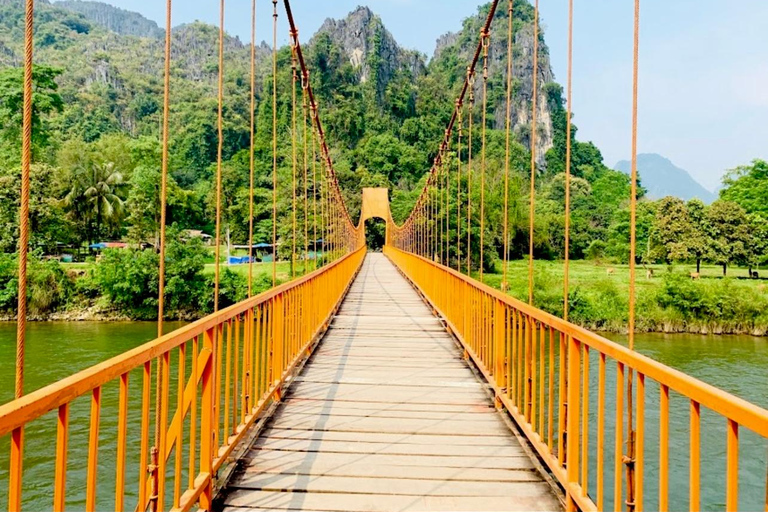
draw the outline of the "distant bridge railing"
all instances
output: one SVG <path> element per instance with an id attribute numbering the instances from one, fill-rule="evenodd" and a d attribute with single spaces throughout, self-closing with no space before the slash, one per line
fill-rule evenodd
<path id="1" fill-rule="evenodd" d="M 275 399 L 279 399 L 284 383 L 308 356 L 327 327 L 364 259 L 366 247 L 360 247 L 328 266 L 221 311 L 114 358 L 0 407 L 0 437 L 10 435 L 9 508 L 18 510 L 23 502 L 23 435 L 41 422 L 57 422 L 56 437 L 42 440 L 55 464 L 50 473 L 53 482 L 51 504 L 37 507 L 63 511 L 66 504 L 87 510 L 105 509 L 126 510 L 126 499 L 131 498 L 130 510 L 165 509 L 188 510 L 198 503 L 208 511 L 212 505 L 215 475 L 257 419 Z M 100 428 L 108 418 L 103 417 L 102 399 L 104 388 L 117 386 L 118 397 L 115 444 L 100 442 Z M 80 397 L 91 401 L 88 425 L 70 425 L 70 409 Z M 78 449 L 70 460 L 69 433 L 87 430 L 87 449 Z M 128 387 L 132 371 L 142 374 L 139 393 Z M 105 498 L 100 480 L 114 480 L 114 493 Z M 160 394 L 155 394 L 154 360 L 160 361 Z M 84 468 L 84 482 L 66 475 L 72 469 Z M 105 463 L 99 460 L 100 453 L 116 463 L 105 475 Z M 68 494 L 68 483 L 78 495 L 74 498 Z M 37 478 L 32 487 L 48 486 Z"/>
<path id="2" fill-rule="evenodd" d="M 650 489 L 658 493 L 652 508 L 664 511 L 670 508 L 670 466 L 688 474 L 688 486 L 671 491 L 678 502 L 687 492 L 690 511 L 702 510 L 702 492 L 718 492 L 710 488 L 702 489 L 702 472 L 724 472 L 724 494 L 715 501 L 729 511 L 739 509 L 739 434 L 745 430 L 752 431 L 760 449 L 744 454 L 750 465 L 751 486 L 760 487 L 765 483 L 768 411 L 568 322 L 537 309 L 431 260 L 387 245 L 384 252 L 437 310 L 494 390 L 498 404 L 507 410 L 565 491 L 569 509 L 594 510 L 624 510 L 629 502 L 630 510 L 641 511 Z M 687 408 L 688 426 L 677 430 L 688 433 L 682 450 L 670 450 L 670 397 L 677 404 L 681 403 L 683 416 Z M 725 443 L 702 443 L 702 411 L 712 411 L 719 436 L 724 429 Z M 627 412 L 626 373 L 632 371 L 637 374 L 631 421 Z M 629 442 L 634 444 L 634 458 L 627 458 L 626 434 L 629 424 L 635 425 Z M 624 473 L 633 479 L 631 497 L 626 490 Z M 674 406 L 675 419 L 680 421 L 680 408 Z M 649 418 L 658 418 L 658 425 L 650 425 Z M 655 396 L 649 390 L 651 386 L 659 391 Z M 654 475 L 646 478 L 652 464 Z M 613 439 L 612 455 L 608 442 Z"/>

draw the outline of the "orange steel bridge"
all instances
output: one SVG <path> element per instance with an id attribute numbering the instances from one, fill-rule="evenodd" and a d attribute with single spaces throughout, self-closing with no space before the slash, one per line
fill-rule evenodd
<path id="1" fill-rule="evenodd" d="M 291 36 L 292 146 L 291 262 L 296 275 L 303 254 L 304 273 L 287 282 L 276 287 L 225 309 L 218 309 L 218 253 L 215 313 L 173 332 L 163 333 L 165 218 L 161 221 L 159 337 L 151 342 L 46 387 L 24 394 L 24 358 L 33 46 L 33 1 L 26 0 L 27 14 L 18 333 L 15 400 L 0 406 L 0 435 L 9 439 L 9 467 L 0 473 L 10 510 L 20 510 L 31 492 L 47 497 L 46 509 L 184 510 L 199 509 L 364 510 L 643 510 L 648 503 L 667 511 L 673 496 L 693 511 L 702 509 L 702 475 L 722 474 L 719 503 L 728 511 L 740 508 L 740 489 L 764 485 L 766 450 L 740 451 L 740 437 L 749 436 L 764 447 L 768 438 L 768 411 L 634 352 L 634 256 L 631 265 L 629 346 L 617 344 L 567 321 L 567 299 L 562 319 L 535 308 L 531 257 L 529 302 L 522 302 L 484 284 L 481 261 L 479 279 L 471 278 L 472 213 L 480 211 L 480 259 L 484 245 L 485 129 L 481 122 L 481 154 L 472 156 L 475 97 L 486 107 L 489 42 L 499 8 L 507 5 L 508 78 L 513 65 L 513 2 L 493 1 L 443 139 L 413 212 L 401 226 L 392 220 L 387 189 L 364 189 L 359 223 L 352 222 L 335 174 L 289 0 L 283 0 Z M 365 252 L 365 221 L 372 218 L 384 219 L 387 233 L 384 255 Z M 162 176 L 167 176 L 171 5 L 168 0 Z M 462 177 L 480 173 L 481 205 L 458 201 L 451 212 L 449 193 L 461 197 Z M 278 142 L 277 115 L 273 107 L 273 242 L 277 248 Z M 220 79 L 216 236 L 221 233 L 221 113 L 225 99 Z M 670 450 L 670 424 L 676 416 L 687 421 L 685 449 Z M 723 437 L 724 448 L 701 442 L 704 415 Z M 34 437 L 44 423 L 56 425 L 56 435 L 29 448 L 24 434 Z M 71 409 L 84 401 L 90 405 L 89 424 L 70 424 Z M 305 255 L 322 235 L 326 257 L 311 262 Z M 277 0 L 273 0 L 274 33 L 273 76 L 277 77 Z M 672 470 L 687 474 L 686 487 L 669 489 Z M 104 411 L 103 395 L 117 392 L 117 410 Z M 635 89 L 636 93 L 639 1 L 635 0 Z M 70 446 L 70 433 L 87 432 L 86 446 Z M 116 430 L 115 442 L 105 443 L 100 433 L 106 423 Z M 533 214 L 536 155 L 531 156 L 531 209 Z M 634 254 L 635 167 L 632 174 L 632 245 Z M 30 448 L 45 467 L 27 464 Z M 220 77 L 224 66 L 222 0 Z M 711 464 L 724 452 L 723 468 Z M 275 107 L 279 84 L 274 82 L 272 100 Z M 507 105 L 513 91 L 507 80 Z M 165 206 L 165 180 L 160 199 Z M 566 248 L 569 213 L 566 207 Z"/>

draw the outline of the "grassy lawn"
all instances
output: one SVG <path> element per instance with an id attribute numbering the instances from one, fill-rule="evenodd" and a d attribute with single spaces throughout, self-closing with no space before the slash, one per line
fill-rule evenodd
<path id="1" fill-rule="evenodd" d="M 265 263 L 253 263 L 253 273 L 254 277 L 262 275 L 272 276 L 273 262 Z M 279 281 L 287 281 L 290 277 L 290 262 L 277 261 L 277 277 Z M 227 265 L 222 263 L 220 268 L 229 270 L 240 275 L 247 277 L 249 272 L 249 264 L 233 265 Z M 205 267 L 204 273 L 213 275 L 215 272 L 215 263 L 208 263 Z M 296 270 L 303 270 L 301 263 Z"/>
<path id="2" fill-rule="evenodd" d="M 763 333 L 768 327 L 768 271 L 761 280 L 748 279 L 748 270 L 744 268 L 729 268 L 727 278 L 723 279 L 721 267 L 712 265 L 702 266 L 700 279 L 692 280 L 689 275 L 695 271 L 695 265 L 651 265 L 655 275 L 648 280 L 645 267 L 638 266 L 636 274 L 638 329 L 655 331 L 668 329 L 697 332 L 705 326 L 711 331 Z M 626 326 L 628 312 L 629 265 L 600 264 L 590 261 L 572 261 L 570 272 L 570 292 L 571 320 L 592 329 L 620 331 Z M 562 261 L 534 261 L 534 302 L 537 307 L 558 316 L 562 314 L 564 268 Z M 508 293 L 523 301 L 528 301 L 528 260 L 517 260 L 508 263 Z M 501 288 L 502 276 L 499 272 L 484 275 L 484 282 L 492 287 Z M 479 278 L 474 272 L 472 277 Z"/>
<path id="3" fill-rule="evenodd" d="M 570 287 L 593 287 L 597 282 L 610 281 L 624 293 L 628 293 L 629 285 L 629 265 L 618 265 L 581 260 L 570 262 Z M 508 262 L 508 279 L 511 293 L 518 298 L 527 300 L 528 276 L 528 260 L 517 260 Z M 563 289 L 564 265 L 562 261 L 534 261 L 534 276 L 537 281 L 542 281 L 551 287 L 556 285 Z M 666 265 L 648 265 L 654 272 L 652 279 L 647 279 L 646 270 L 643 266 L 636 267 L 636 284 L 639 294 L 644 290 L 653 290 L 659 287 L 663 275 L 670 271 Z M 739 283 L 751 286 L 759 293 L 765 290 L 764 280 L 748 279 L 748 268 L 730 267 L 727 277 L 737 279 Z M 722 280 L 722 267 L 711 265 L 701 265 L 701 281 Z M 688 276 L 696 270 L 695 265 L 676 265 L 670 268 L 675 273 Z M 498 289 L 501 285 L 502 274 L 485 274 L 485 283 Z M 768 277 L 767 270 L 764 277 Z M 477 278 L 479 274 L 472 274 Z"/>

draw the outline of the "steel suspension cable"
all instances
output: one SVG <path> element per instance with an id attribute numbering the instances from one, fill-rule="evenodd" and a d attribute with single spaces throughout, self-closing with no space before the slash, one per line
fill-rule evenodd
<path id="1" fill-rule="evenodd" d="M 34 0 L 25 0 L 25 19 L 22 122 L 21 181 L 19 221 L 17 315 L 15 377 L 15 386 L 14 395 L 16 399 L 23 397 L 27 306 L 27 264 L 29 240 L 29 218 L 30 178 L 32 155 L 32 112 L 33 90 L 33 49 L 34 27 Z M 13 511 L 21 510 L 24 437 L 23 428 L 17 428 L 11 434 L 10 465 L 8 484 L 8 510 Z"/>
<path id="2" fill-rule="evenodd" d="M 334 204 L 340 210 L 333 220 L 337 227 L 337 242 L 345 242 L 344 248 L 348 248 L 349 237 L 354 226 L 347 207 L 339 188 L 338 179 L 335 172 L 319 114 L 315 115 L 315 123 L 321 155 L 327 168 Z M 304 57 L 301 45 L 297 37 L 296 42 L 296 51 L 301 73 L 307 76 L 307 93 L 310 107 L 317 112 L 317 103 L 309 79 L 309 74 Z M 298 34 L 289 0 L 283 0 L 290 29 Z M 276 9 L 277 0 L 273 0 Z"/>
<path id="3" fill-rule="evenodd" d="M 317 269 L 317 260 L 318 256 L 317 245 L 317 185 L 317 156 L 316 135 L 314 123 L 314 120 L 316 116 L 316 112 L 313 108 L 310 112 L 311 117 L 312 149 L 312 192 L 313 214 L 313 268 Z"/>
<path id="4" fill-rule="evenodd" d="M 445 248 L 445 259 L 443 263 L 444 265 L 449 266 L 450 256 L 450 221 L 449 199 L 450 189 L 450 143 L 451 139 L 449 134 L 446 134 L 446 139 L 448 143 L 446 147 L 446 158 L 448 161 L 444 163 L 444 177 L 445 181 L 444 194 L 444 214 L 445 234 L 444 238 Z"/>
<path id="5" fill-rule="evenodd" d="M 473 130 L 474 108 L 474 74 L 469 70 L 469 78 L 471 85 L 469 93 L 468 118 L 468 143 L 467 188 L 467 275 L 471 277 L 471 227 L 472 205 L 472 182 Z"/>
<path id="6" fill-rule="evenodd" d="M 15 378 L 15 398 L 23 397 L 25 344 L 26 339 L 27 295 L 28 284 L 27 271 L 27 265 L 29 242 L 29 228 L 30 179 L 32 156 L 32 113 L 33 91 L 33 50 L 34 28 L 34 0 L 25 0 L 25 40 L 23 94 L 21 172 L 21 186 L 19 220 L 18 264 L 17 324 Z"/>
<path id="7" fill-rule="evenodd" d="M 464 99 L 467 94 L 473 97 L 475 70 L 482 51 L 483 40 L 481 40 L 477 46 L 470 64 L 467 69 L 467 76 L 456 103 L 456 107 L 449 122 L 444 139 L 441 144 L 439 153 L 445 152 L 447 146 L 457 120 Z M 489 31 L 500 0 L 492 0 L 487 17 L 483 28 L 483 33 Z M 416 218 L 417 210 L 415 206 L 409 217 L 403 226 L 407 225 L 409 221 Z M 468 191 L 468 218 L 471 218 L 471 190 Z M 428 190 L 426 184 L 420 195 L 420 201 L 423 200 Z M 469 249 L 470 245 L 468 242 L 468 270 L 471 265 L 471 252 Z M 468 240 L 471 241 L 471 222 L 468 222 Z M 414 237 L 420 232 L 418 227 L 414 222 Z M 432 176 L 436 175 L 437 169 L 433 166 L 429 174 Z M 471 178 L 471 166 L 468 161 L 468 178 Z"/>
<path id="8" fill-rule="evenodd" d="M 216 229 L 215 270 L 214 311 L 218 311 L 219 305 L 220 273 L 221 213 L 222 187 L 222 163 L 223 141 L 223 104 L 224 72 L 224 8 L 225 0 L 220 0 L 219 54 L 218 99 L 217 126 L 218 137 L 217 156 L 216 187 Z"/>
<path id="9" fill-rule="evenodd" d="M 537 120 L 538 69 L 538 48 L 539 26 L 539 0 L 535 0 L 534 13 L 533 62 L 532 85 L 532 117 L 530 135 L 531 169 L 529 225 L 529 267 L 528 272 L 529 304 L 533 305 L 534 301 L 534 234 L 535 200 L 536 150 Z"/>
<path id="10" fill-rule="evenodd" d="M 303 177 L 304 191 L 304 274 L 308 273 L 308 253 L 309 245 L 308 235 L 309 231 L 308 226 L 308 171 L 309 167 L 308 158 L 308 149 L 307 145 L 308 139 L 308 134 L 307 123 L 309 116 L 309 110 L 307 90 L 309 79 L 307 75 L 302 75 L 303 113 L 304 111 L 303 124 L 303 139 L 304 161 L 304 177 Z"/>
<path id="11" fill-rule="evenodd" d="M 634 0 L 633 74 L 632 93 L 632 140 L 631 144 L 632 158 L 630 206 L 630 217 L 629 306 L 628 339 L 630 350 L 634 350 L 635 333 L 636 273 L 636 243 L 637 173 L 638 105 L 640 6 L 640 0 Z M 636 453 L 643 451 L 642 436 L 640 440 L 640 447 L 636 446 L 636 435 L 633 419 L 633 395 L 634 373 L 633 369 L 629 367 L 627 375 L 627 402 L 628 422 L 627 456 L 625 460 L 627 475 L 627 512 L 633 512 L 637 506 L 642 510 L 642 466 L 636 466 Z M 638 411 L 638 423 L 643 419 Z"/>
<path id="12" fill-rule="evenodd" d="M 508 288 L 507 276 L 508 270 L 509 238 L 509 185 L 510 163 L 511 125 L 511 118 L 513 55 L 513 8 L 514 0 L 508 0 L 508 7 L 507 59 L 507 85 L 505 127 L 505 158 L 504 181 L 504 208 L 503 231 L 504 242 L 503 243 L 503 264 L 502 291 L 506 292 Z"/>
<path id="13" fill-rule="evenodd" d="M 481 199 L 480 214 L 480 268 L 479 270 L 481 283 L 484 282 L 484 246 L 485 224 L 485 185 L 486 163 L 486 145 L 487 123 L 487 96 L 489 71 L 488 70 L 488 59 L 490 40 L 490 28 L 486 28 L 482 36 L 483 56 L 482 119 L 481 169 L 481 174 L 480 195 Z"/>
<path id="14" fill-rule="evenodd" d="M 457 153 L 457 194 L 456 198 L 457 212 L 457 234 L 456 249 L 457 253 L 456 260 L 456 269 L 459 273 L 461 270 L 461 241 L 462 235 L 461 228 L 462 224 L 461 209 L 461 179 L 462 175 L 461 170 L 461 143 L 463 127 L 462 116 L 462 108 L 461 101 L 457 99 L 456 106 L 458 114 Z"/>
<path id="15" fill-rule="evenodd" d="M 563 319 L 568 322 L 569 310 L 569 286 L 570 264 L 570 236 L 571 208 L 570 204 L 571 186 L 572 132 L 572 68 L 573 46 L 573 0 L 569 0 L 568 42 L 567 89 L 567 96 L 566 100 L 567 106 L 566 135 L 565 190 L 565 212 L 564 275 Z"/>
<path id="16" fill-rule="evenodd" d="M 256 83 L 255 79 L 256 55 L 255 51 L 256 41 L 256 0 L 252 0 L 251 5 L 252 9 L 251 14 L 251 41 L 250 64 L 250 137 L 249 160 L 249 246 L 248 293 L 249 298 L 253 296 L 253 290 L 252 286 L 253 278 L 253 256 L 254 234 L 254 190 L 255 168 L 255 111 Z"/>
<path id="17" fill-rule="evenodd" d="M 292 155 L 292 245 L 291 268 L 291 277 L 296 278 L 296 232 L 297 228 L 296 219 L 296 205 L 297 167 L 298 163 L 297 158 L 297 122 L 296 105 L 297 101 L 296 94 L 296 88 L 298 79 L 297 68 L 296 48 L 297 34 L 291 30 L 290 36 L 291 38 L 291 56 L 292 78 L 292 94 L 291 117 L 292 128 L 291 131 Z"/>
<path id="18" fill-rule="evenodd" d="M 166 28 L 164 54 L 164 89 L 162 123 L 161 160 L 160 218 L 159 225 L 159 276 L 157 334 L 158 339 L 163 335 L 166 256 L 166 223 L 169 126 L 170 96 L 170 74 L 172 27 L 172 0 L 166 0 Z M 164 383 L 167 378 L 161 358 L 157 358 L 156 365 L 155 416 L 154 445 L 151 450 L 151 464 L 148 469 L 151 476 L 151 508 L 157 511 L 159 498 L 163 493 L 160 488 L 164 484 L 159 481 L 158 455 L 162 447 L 162 439 L 165 428 L 163 414 L 165 398 L 163 391 Z"/>
<path id="19" fill-rule="evenodd" d="M 166 0 L 166 28 L 164 61 L 164 91 L 162 125 L 161 187 L 160 192 L 159 255 L 159 282 L 158 305 L 157 336 L 161 337 L 163 333 L 164 307 L 166 238 L 166 214 L 167 192 L 168 158 L 170 91 L 171 32 L 171 0 Z"/>
<path id="20" fill-rule="evenodd" d="M 277 186 L 278 182 L 277 175 L 277 23 L 278 19 L 277 4 L 278 0 L 272 0 L 273 6 L 273 60 L 272 73 L 273 77 L 272 100 L 272 136 L 273 170 L 273 206 L 272 219 L 273 243 L 272 280 L 273 288 L 277 283 L 277 258 L 278 254 L 277 247 Z"/>

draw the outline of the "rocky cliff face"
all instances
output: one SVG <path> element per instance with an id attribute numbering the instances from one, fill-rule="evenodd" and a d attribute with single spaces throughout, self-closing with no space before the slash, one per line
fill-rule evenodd
<path id="1" fill-rule="evenodd" d="M 415 79 L 426 72 L 425 57 L 417 52 L 403 49 L 397 43 L 392 35 L 384 26 L 380 18 L 367 7 L 359 7 L 342 20 L 327 19 L 313 38 L 313 42 L 319 34 L 327 34 L 333 43 L 337 44 L 348 57 L 350 62 L 356 68 L 361 83 L 375 78 L 378 92 L 383 92 L 391 79 L 399 72 L 407 72 Z"/>
<path id="2" fill-rule="evenodd" d="M 519 141 L 529 148 L 532 118 L 533 80 L 533 8 L 526 2 L 515 1 L 514 17 L 513 58 L 513 96 L 511 112 L 512 129 Z M 464 26 L 460 32 L 446 34 L 438 39 L 433 59 L 430 63 L 430 69 L 453 67 L 451 75 L 456 83 L 463 81 L 466 74 L 466 67 L 475 51 L 480 31 L 488 13 L 488 6 L 480 8 L 478 14 L 464 21 Z M 492 115 L 495 128 L 505 129 L 507 61 L 507 9 L 499 9 L 495 17 L 489 50 L 489 111 Z M 537 101 L 537 129 L 536 150 L 538 163 L 543 166 L 545 153 L 553 145 L 553 130 L 552 113 L 547 98 L 545 85 L 555 81 L 547 48 L 540 30 L 537 78 L 538 82 Z M 475 91 L 477 105 L 481 100 L 482 76 L 482 56 L 478 64 Z M 457 64 L 450 63 L 455 56 Z"/>
<path id="3" fill-rule="evenodd" d="M 90 21 L 120 35 L 159 38 L 163 37 L 164 31 L 154 22 L 137 13 L 118 8 L 101 2 L 78 0 L 64 0 L 56 3 L 57 7 L 80 13 Z"/>

